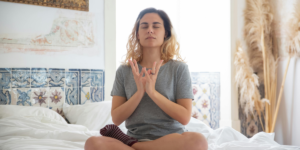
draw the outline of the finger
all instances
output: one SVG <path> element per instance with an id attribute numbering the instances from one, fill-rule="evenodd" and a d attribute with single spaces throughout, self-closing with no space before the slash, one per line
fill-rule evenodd
<path id="1" fill-rule="evenodd" d="M 150 69 L 146 72 L 149 74 L 151 74 L 151 70 Z"/>
<path id="2" fill-rule="evenodd" d="M 142 67 L 142 68 L 141 72 L 143 73 L 143 75 L 149 74 L 148 73 L 145 68 L 146 67 Z"/>
<path id="3" fill-rule="evenodd" d="M 162 64 L 164 60 L 162 60 L 157 64 L 156 69 L 156 75 L 157 75 Z"/>
<path id="4" fill-rule="evenodd" d="M 134 60 L 135 64 L 136 71 L 140 72 L 139 71 L 138 65 L 136 60 Z"/>
<path id="5" fill-rule="evenodd" d="M 142 70 L 139 75 L 141 77 L 142 77 L 144 72 Z"/>
<path id="6" fill-rule="evenodd" d="M 149 79 L 150 81 L 150 77 L 148 73 L 146 73 L 146 68 L 144 68 L 145 75 L 148 81 Z"/>
<path id="7" fill-rule="evenodd" d="M 133 72 L 136 72 L 135 68 L 132 61 L 130 60 L 128 60 L 131 66 Z"/>
<path id="8" fill-rule="evenodd" d="M 153 73 L 155 74 L 156 72 L 155 67 L 156 69 L 156 61 L 153 63 L 152 72 Z"/>

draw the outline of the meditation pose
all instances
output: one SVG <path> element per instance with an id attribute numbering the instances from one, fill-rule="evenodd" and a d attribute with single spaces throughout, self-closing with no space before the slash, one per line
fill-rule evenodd
<path id="1" fill-rule="evenodd" d="M 208 146 L 205 137 L 199 133 L 186 131 L 184 125 L 188 124 L 191 118 L 193 94 L 190 73 L 188 67 L 179 54 L 179 44 L 176 39 L 172 24 L 168 16 L 164 11 L 153 8 L 148 8 L 141 11 L 137 18 L 133 29 L 127 44 L 127 53 L 126 58 L 123 63 L 116 71 L 116 76 L 111 94 L 112 96 L 112 107 L 111 111 L 112 119 L 114 124 L 107 125 L 99 131 L 102 136 L 94 137 L 90 137 L 85 144 L 85 150 L 207 150 Z M 118 126 L 124 121 L 128 130 L 126 134 L 121 131 Z"/>

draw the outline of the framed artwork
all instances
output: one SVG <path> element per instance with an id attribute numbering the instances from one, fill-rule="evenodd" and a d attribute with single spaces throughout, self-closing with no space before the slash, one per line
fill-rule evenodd
<path id="1" fill-rule="evenodd" d="M 61 8 L 76 10 L 85 11 L 89 11 L 89 0 L 0 0 L 1 1 L 11 2 L 27 4 L 36 5 L 52 7 Z"/>

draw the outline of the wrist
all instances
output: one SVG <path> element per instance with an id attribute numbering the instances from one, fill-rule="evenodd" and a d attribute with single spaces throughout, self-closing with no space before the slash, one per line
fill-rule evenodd
<path id="1" fill-rule="evenodd" d="M 142 98 L 143 97 L 145 92 L 142 90 L 137 90 L 136 95 L 137 93 L 138 97 Z"/>
<path id="2" fill-rule="evenodd" d="M 157 93 L 158 93 L 155 89 L 153 92 L 149 93 L 147 93 L 148 95 L 152 100 L 156 98 L 157 97 Z"/>

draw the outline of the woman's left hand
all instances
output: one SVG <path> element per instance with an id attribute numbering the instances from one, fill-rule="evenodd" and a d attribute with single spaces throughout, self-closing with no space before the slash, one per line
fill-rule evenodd
<path id="1" fill-rule="evenodd" d="M 155 90 L 156 92 L 155 87 L 156 81 L 159 70 L 163 62 L 163 60 L 162 60 L 157 64 L 155 61 L 154 63 L 150 73 L 150 71 L 149 69 L 147 73 L 147 71 L 145 67 L 144 67 L 142 71 L 144 72 L 146 79 L 145 89 L 147 94 L 150 96 L 150 95 L 154 94 Z"/>

